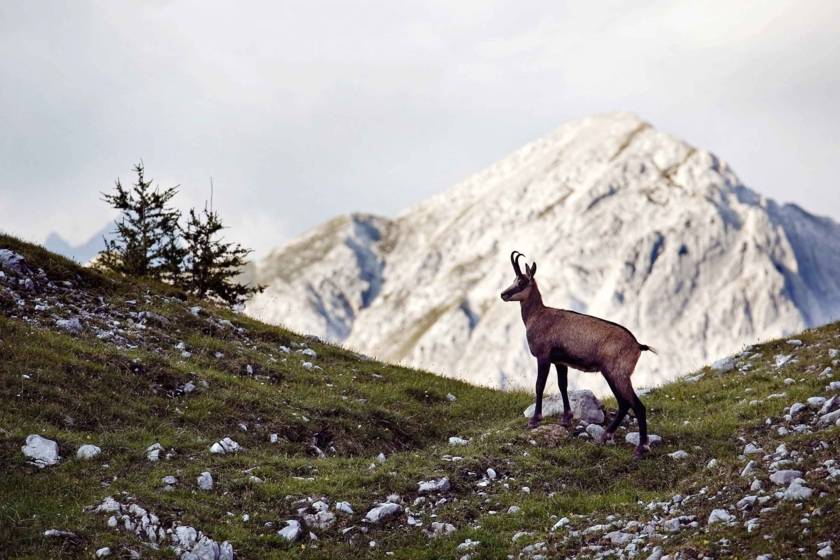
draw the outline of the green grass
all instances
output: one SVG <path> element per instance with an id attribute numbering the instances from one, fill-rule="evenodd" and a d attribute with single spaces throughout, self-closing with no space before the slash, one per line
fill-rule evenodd
<path id="1" fill-rule="evenodd" d="M 750 481 L 740 478 L 742 437 L 771 449 L 781 440 L 813 462 L 829 458 L 840 442 L 837 429 L 780 438 L 762 427 L 766 418 L 779 419 L 786 405 L 826 391 L 815 375 L 831 364 L 825 349 L 840 346 L 840 323 L 809 331 L 799 336 L 807 345 L 795 351 L 782 340 L 762 345 L 752 371 L 718 374 L 705 369 L 699 381 L 671 383 L 645 396 L 651 430 L 666 440 L 645 460 L 633 461 L 630 445 L 602 446 L 571 436 L 552 442 L 538 432 L 525 431 L 521 411 L 532 401 L 529 393 L 488 390 L 421 371 L 366 360 L 338 346 L 323 344 L 208 304 L 184 300 L 170 288 L 97 273 L 13 238 L 0 236 L 0 246 L 17 250 L 55 282 L 70 280 L 82 292 L 121 313 L 153 311 L 168 318 L 165 327 L 148 327 L 134 349 L 121 348 L 96 338 L 89 329 L 78 337 L 55 330 L 48 315 L 34 319 L 0 288 L 0 457 L 0 556 L 27 558 L 91 557 L 99 546 L 142 551 L 144 557 L 171 557 L 171 551 L 148 549 L 133 535 L 107 528 L 105 516 L 85 510 L 108 496 L 130 495 L 165 521 L 195 526 L 218 541 L 230 540 L 240 558 L 365 558 L 394 553 L 395 558 L 426 559 L 459 557 L 454 548 L 466 538 L 482 541 L 475 558 L 515 557 L 529 542 L 546 541 L 553 556 L 574 555 L 580 546 L 599 543 L 598 535 L 567 539 L 564 531 L 548 531 L 559 517 L 568 516 L 577 530 L 615 516 L 644 521 L 652 516 L 641 504 L 708 489 L 743 496 Z M 838 536 L 837 483 L 813 482 L 827 494 L 807 502 L 806 509 L 822 508 L 823 515 L 812 518 L 811 535 L 803 538 L 799 521 L 802 511 L 787 503 L 763 522 L 762 531 L 749 535 L 742 527 L 680 532 L 661 544 L 668 551 L 746 557 L 769 551 L 779 556 L 813 556 L 815 542 Z M 296 518 L 296 499 L 322 496 L 351 502 L 356 514 L 317 534 L 319 541 L 288 544 L 275 534 L 288 518 Z M 456 525 L 455 535 L 433 540 L 403 521 L 369 527 L 360 520 L 372 504 L 398 492 L 426 526 L 435 519 Z M 27 435 L 36 433 L 58 441 L 63 461 L 42 471 L 28 465 L 20 450 Z M 432 510 L 412 507 L 418 481 L 447 475 L 453 485 L 445 503 Z M 210 455 L 209 446 L 228 435 L 244 447 L 236 455 Z M 305 370 L 294 346 L 304 344 L 316 351 L 319 370 Z M 101 446 L 104 453 L 89 462 L 75 459 L 76 448 L 86 442 Z M 174 456 L 154 463 L 145 460 L 144 449 L 158 441 Z M 799 362 L 778 372 L 772 363 L 774 354 L 794 352 Z M 198 491 L 194 479 L 204 470 L 212 471 L 216 486 L 209 492 Z M 80 538 L 73 542 L 41 536 L 47 528 L 70 530 Z M 501 478 L 479 493 L 475 484 L 490 466 Z M 162 490 L 161 477 L 175 474 L 181 482 L 171 493 Z M 695 507 L 699 521 L 719 504 L 712 499 Z M 188 381 L 209 386 L 185 396 L 177 390 Z M 446 439 L 453 434 L 470 438 L 468 446 L 450 447 Z M 787 397 L 751 405 L 748 401 L 784 391 Z M 666 455 L 679 448 L 690 452 L 689 459 L 677 462 Z M 182 340 L 193 356 L 185 359 L 174 345 Z M 236 328 L 222 327 L 207 317 L 230 320 Z M 510 538 L 519 530 L 534 533 L 513 543 Z M 704 467 L 713 456 L 720 462 L 713 472 Z M 188 311 L 191 305 L 203 306 L 198 318 Z M 721 549 L 720 538 L 730 538 L 730 548 Z M 444 455 L 461 455 L 461 461 L 445 461 Z M 381 465 L 374 458 L 382 451 L 388 459 Z M 248 480 L 252 473 L 265 481 L 261 485 Z M 522 508 L 517 514 L 505 513 L 512 504 Z M 785 386 L 786 375 L 802 381 Z M 268 442 L 272 433 L 280 434 L 279 443 Z M 313 442 L 327 455 L 318 459 Z M 280 345 L 292 347 L 293 354 L 282 353 Z"/>

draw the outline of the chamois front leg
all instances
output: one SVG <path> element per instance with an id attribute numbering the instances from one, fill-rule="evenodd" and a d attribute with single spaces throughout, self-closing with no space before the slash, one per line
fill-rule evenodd
<path id="1" fill-rule="evenodd" d="M 561 393 L 564 409 L 563 413 L 560 419 L 560 423 L 562 426 L 569 427 L 572 423 L 573 415 L 569 401 L 567 388 L 568 382 L 568 367 L 560 363 L 555 363 L 558 376 L 558 385 Z"/>
<path id="2" fill-rule="evenodd" d="M 538 360 L 538 368 L 536 386 L 536 397 L 534 414 L 528 423 L 527 427 L 530 429 L 536 428 L 542 419 L 542 407 L 543 395 L 550 367 L 550 362 L 542 360 Z"/>

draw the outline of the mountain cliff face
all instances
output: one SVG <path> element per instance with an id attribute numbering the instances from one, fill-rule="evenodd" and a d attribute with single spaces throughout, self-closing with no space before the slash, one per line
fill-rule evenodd
<path id="1" fill-rule="evenodd" d="M 794 332 L 840 317 L 840 225 L 791 205 L 780 205 L 746 188 L 726 164 L 710 153 L 658 131 L 632 114 L 618 113 L 572 122 L 392 220 L 366 215 L 341 216 L 276 251 L 257 264 L 253 275 L 269 288 L 246 305 L 247 314 L 337 341 L 379 358 L 418 366 L 479 384 L 501 387 L 532 386 L 536 367 L 528 351 L 517 304 L 501 302 L 499 294 L 513 278 L 508 256 L 515 248 L 539 263 L 537 278 L 546 304 L 603 317 L 629 327 L 641 342 L 657 347 L 659 356 L 643 355 L 633 379 L 637 386 L 648 386 L 673 378 L 753 342 Z M 604 391 L 605 387 L 597 374 L 570 375 L 570 385 Z"/>

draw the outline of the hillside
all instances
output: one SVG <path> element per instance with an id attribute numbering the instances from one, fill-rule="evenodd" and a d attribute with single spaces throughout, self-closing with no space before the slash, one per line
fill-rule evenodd
<path id="1" fill-rule="evenodd" d="M 600 446 L 588 438 L 598 427 L 578 425 L 568 432 L 549 420 L 536 431 L 523 430 L 530 394 L 481 388 L 425 372 L 377 362 L 334 345 L 278 328 L 203 302 L 189 301 L 165 286 L 131 282 L 93 272 L 35 246 L 0 235 L 0 471 L 0 556 L 7 558 L 89 558 L 107 546 L 112 557 L 251 558 L 437 558 L 642 557 L 814 557 L 840 545 L 839 393 L 835 372 L 840 366 L 840 323 L 746 349 L 724 361 L 645 394 L 651 427 L 663 440 L 646 460 L 632 461 L 633 446 L 622 442 L 632 423 L 619 431 L 616 445 Z M 22 451 L 27 442 L 43 450 L 40 466 L 31 464 Z"/>
<path id="2" fill-rule="evenodd" d="M 515 248 L 538 262 L 540 284 L 546 304 L 600 316 L 627 325 L 639 338 L 663 350 L 661 357 L 644 356 L 637 371 L 637 384 L 652 386 L 739 350 L 744 345 L 786 335 L 840 318 L 840 225 L 791 205 L 780 205 L 745 187 L 729 166 L 713 154 L 660 131 L 632 114 L 614 113 L 570 122 L 437 196 L 390 220 L 362 214 L 336 218 L 260 260 L 251 274 L 268 289 L 249 302 L 245 311 L 253 317 L 339 342 L 373 356 L 489 386 L 531 388 L 534 367 L 516 306 L 499 302 L 499 293 L 513 278 L 507 255 Z M 575 385 L 610 393 L 595 375 L 572 380 Z"/>

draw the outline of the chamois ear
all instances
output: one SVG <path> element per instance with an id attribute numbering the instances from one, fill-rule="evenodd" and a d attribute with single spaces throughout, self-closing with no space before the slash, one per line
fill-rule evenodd
<path id="1" fill-rule="evenodd" d="M 526 263 L 526 267 L 527 275 L 532 278 L 533 278 L 536 272 L 537 266 L 535 261 L 532 265 L 527 265 Z"/>

